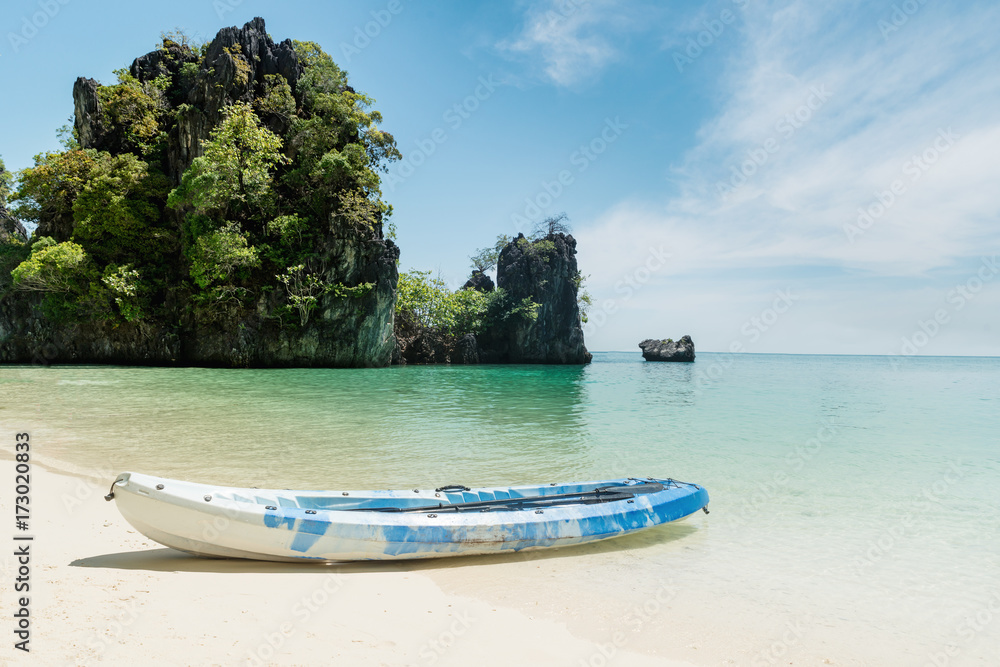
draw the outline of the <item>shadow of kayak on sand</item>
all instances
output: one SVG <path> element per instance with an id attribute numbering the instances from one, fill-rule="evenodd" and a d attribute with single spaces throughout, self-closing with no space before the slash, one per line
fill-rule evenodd
<path id="1" fill-rule="evenodd" d="M 651 546 L 671 543 L 699 531 L 699 527 L 684 523 L 655 527 L 636 533 L 593 543 L 498 554 L 388 561 L 316 561 L 284 562 L 215 558 L 198 556 L 167 548 L 162 548 L 97 555 L 72 561 L 69 566 L 78 567 L 166 572 L 237 573 L 287 573 L 292 572 L 315 573 L 320 570 L 347 574 L 352 573 L 416 571 L 534 561 L 543 559 L 581 557 L 609 553 L 640 550 Z"/>

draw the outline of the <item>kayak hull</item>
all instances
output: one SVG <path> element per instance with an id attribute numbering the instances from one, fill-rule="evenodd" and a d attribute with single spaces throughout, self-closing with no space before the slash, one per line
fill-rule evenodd
<path id="1" fill-rule="evenodd" d="M 704 487 L 672 480 L 625 478 L 605 481 L 542 486 L 498 487 L 465 490 L 365 491 L 283 491 L 214 486 L 124 472 L 112 485 L 112 495 L 125 519 L 143 535 L 165 546 L 201 556 L 281 561 L 330 561 L 389 560 L 500 553 L 571 545 L 611 538 L 682 519 L 707 506 L 709 498 Z M 605 486 L 661 484 L 659 492 L 640 492 L 623 499 L 585 504 L 542 499 L 543 505 L 526 504 L 524 509 L 495 508 L 497 504 L 541 497 L 587 494 Z M 455 511 L 463 503 L 474 503 L 475 509 Z"/>

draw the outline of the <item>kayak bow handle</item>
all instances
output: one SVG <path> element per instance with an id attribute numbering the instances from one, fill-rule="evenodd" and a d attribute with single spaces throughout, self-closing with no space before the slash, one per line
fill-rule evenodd
<path id="1" fill-rule="evenodd" d="M 470 487 L 462 485 L 454 484 L 440 487 L 435 489 L 435 492 L 450 492 L 471 491 Z"/>

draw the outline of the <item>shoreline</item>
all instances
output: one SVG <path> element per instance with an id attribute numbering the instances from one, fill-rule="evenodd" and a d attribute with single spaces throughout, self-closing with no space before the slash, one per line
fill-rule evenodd
<path id="1" fill-rule="evenodd" d="M 471 563 L 444 562 L 296 564 L 198 558 L 160 546 L 137 533 L 104 498 L 100 482 L 83 471 L 69 472 L 44 457 L 32 456 L 31 494 L 30 653 L 3 647 L 12 664 L 92 664 L 109 663 L 247 665 L 305 665 L 344 660 L 349 664 L 423 665 L 509 664 L 513 660 L 572 665 L 605 664 L 609 658 L 639 665 L 683 667 L 692 663 L 631 651 L 622 632 L 593 640 L 579 637 L 558 620 L 447 590 L 465 585 L 467 577 L 454 575 L 473 568 Z M 5 446 L 0 454 L 4 480 L 15 474 L 11 450 Z M 17 567 L 13 554 L 3 558 L 4 579 L 12 579 Z M 492 560 L 522 566 L 536 562 L 516 555 Z M 5 596 L 3 616 L 12 624 L 12 599 Z M 0 512 L 14 512 L 5 493 Z M 517 636 L 516 649 L 508 641 Z"/>

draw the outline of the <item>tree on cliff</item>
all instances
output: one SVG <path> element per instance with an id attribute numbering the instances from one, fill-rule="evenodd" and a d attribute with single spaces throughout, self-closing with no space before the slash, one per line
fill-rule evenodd
<path id="1" fill-rule="evenodd" d="M 373 284 L 352 278 L 348 285 L 334 276 L 354 274 L 340 269 L 328 253 L 337 242 L 379 241 L 391 208 L 382 199 L 379 173 L 400 156 L 392 136 L 378 128 L 383 117 L 371 108 L 373 100 L 349 87 L 347 76 L 319 46 L 310 42 L 272 42 L 259 18 L 240 29 L 227 27 L 210 43 L 194 49 L 181 35 L 164 35 L 160 48 L 135 60 L 130 68 L 116 71 L 117 83 L 105 86 L 88 79 L 77 80 L 74 137 L 64 151 L 37 155 L 33 166 L 21 171 L 17 189 L 11 195 L 9 175 L 0 170 L 0 203 L 10 195 L 16 216 L 38 226 L 32 241 L 38 252 L 22 253 L 23 268 L 12 276 L 11 286 L 29 293 L 44 288 L 48 311 L 68 320 L 103 320 L 114 326 L 142 320 L 173 327 L 189 315 L 228 327 L 256 312 L 289 326 L 304 326 L 308 316 L 285 318 L 315 300 L 316 293 L 342 299 L 360 299 Z M 287 287 L 310 284 L 308 296 Z"/>
<path id="2" fill-rule="evenodd" d="M 10 194 L 10 190 L 12 183 L 12 175 L 6 169 L 2 158 L 0 158 L 0 207 L 6 207 L 7 201 Z"/>
<path id="3" fill-rule="evenodd" d="M 259 249 L 251 243 L 242 228 L 273 215 L 274 201 L 272 182 L 274 168 L 289 161 L 281 152 L 282 139 L 263 126 L 250 105 L 239 102 L 226 108 L 224 119 L 203 145 L 204 152 L 184 173 L 180 185 L 171 192 L 167 201 L 169 207 L 190 213 L 185 218 L 184 234 L 192 281 L 201 290 L 202 304 L 211 307 L 245 296 L 249 293 L 242 284 L 251 270 L 261 266 Z"/>
<path id="4" fill-rule="evenodd" d="M 13 217 L 7 209 L 7 202 L 13 183 L 12 174 L 6 170 L 3 160 L 0 157 L 0 296 L 8 289 L 12 283 L 10 271 L 28 256 L 25 244 L 27 233 L 20 221 Z"/>
<path id="5" fill-rule="evenodd" d="M 251 219 L 268 216 L 272 201 L 272 174 L 276 167 L 289 161 L 281 152 L 282 139 L 263 126 L 249 104 L 238 102 L 225 109 L 225 118 L 203 145 L 204 154 L 194 160 L 190 168 L 184 173 L 180 186 L 170 193 L 168 204 L 171 208 L 182 209 L 187 206 L 199 215 L 214 213 L 221 219 Z"/>
<path id="6" fill-rule="evenodd" d="M 415 270 L 400 274 L 396 307 L 397 325 L 401 330 L 431 332 L 439 336 L 461 336 L 467 334 L 481 334 L 485 329 L 516 317 L 531 321 L 536 315 L 539 305 L 528 298 L 513 302 L 504 290 L 484 292 L 472 288 L 453 290 L 439 277 L 431 277 L 431 272 Z"/>
<path id="7" fill-rule="evenodd" d="M 401 274 L 397 301 L 396 336 L 399 346 L 397 358 L 403 362 L 436 362 L 459 358 L 461 363 L 586 363 L 591 358 L 584 345 L 581 323 L 581 297 L 588 298 L 580 290 L 582 278 L 576 264 L 576 240 L 563 232 L 553 232 L 533 239 L 520 234 L 515 240 L 500 236 L 495 246 L 481 249 L 471 259 L 476 272 L 497 265 L 497 287 L 491 291 L 479 290 L 473 285 L 452 292 L 445 282 L 426 271 L 413 271 Z M 552 220 L 560 225 L 564 217 Z"/>
<path id="8" fill-rule="evenodd" d="M 114 321 L 137 321 L 151 292 L 160 287 L 166 277 L 165 256 L 175 235 L 163 217 L 162 206 L 167 190 L 166 177 L 132 154 L 115 154 L 80 149 L 37 155 L 34 167 L 23 170 L 13 199 L 17 217 L 36 224 L 30 256 L 11 273 L 13 287 L 21 290 L 46 292 L 45 310 L 53 319 L 105 318 Z"/>
<path id="9" fill-rule="evenodd" d="M 568 223 L 568 215 L 564 212 L 553 216 L 551 216 L 536 224 L 531 239 L 536 240 L 552 234 L 569 234 L 571 229 Z"/>
<path id="10" fill-rule="evenodd" d="M 471 265 L 473 270 L 483 272 L 489 271 L 495 268 L 501 251 L 512 239 L 506 235 L 499 235 L 494 245 L 477 250 L 470 258 Z"/>
<path id="11" fill-rule="evenodd" d="M 89 259 L 81 246 L 72 242 L 56 243 L 46 236 L 33 244 L 30 257 L 15 268 L 12 273 L 15 282 L 21 289 L 40 292 L 65 293 L 80 289 L 85 286 L 79 283 L 78 279 L 86 280 L 87 276 L 85 269 Z"/>

